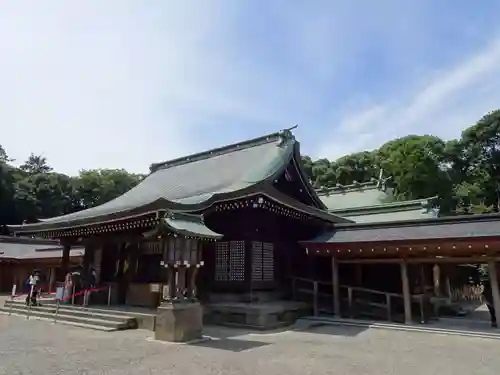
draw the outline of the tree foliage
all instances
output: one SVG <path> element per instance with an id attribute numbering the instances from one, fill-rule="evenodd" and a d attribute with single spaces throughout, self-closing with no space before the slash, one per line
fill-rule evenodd
<path id="1" fill-rule="evenodd" d="M 24 222 L 32 222 L 38 219 L 58 216 L 88 208 L 104 203 L 115 198 L 134 187 L 144 176 L 129 173 L 124 170 L 116 170 L 106 169 L 81 171 L 78 176 L 70 176 L 54 172 L 45 157 L 38 155 L 31 154 L 25 162 L 18 168 L 9 164 L 12 160 L 8 158 L 6 151 L 0 145 L 0 227 L 6 224 L 18 224 Z"/>
<path id="2" fill-rule="evenodd" d="M 387 142 L 378 149 L 351 154 L 334 161 L 325 159 L 313 160 L 307 156 L 303 156 L 303 168 L 315 187 L 331 187 L 365 181 L 379 177 L 379 172 L 382 167 L 385 176 L 391 176 L 394 184 L 394 200 L 405 200 L 438 196 L 442 214 L 451 215 L 455 214 L 496 212 L 500 211 L 500 109 L 487 114 L 474 125 L 465 130 L 459 139 L 448 141 L 429 135 L 410 135 Z M 102 204 L 124 193 L 136 185 L 144 177 L 121 170 L 102 169 L 81 171 L 78 176 L 69 176 L 54 172 L 47 159 L 43 156 L 31 154 L 19 168 L 13 166 L 6 150 L 0 144 L 0 225 L 34 221 L 38 219 L 62 215 Z"/>
<path id="3" fill-rule="evenodd" d="M 399 200 L 416 199 L 437 196 L 442 214 L 484 213 L 500 211 L 500 109 L 486 115 L 475 124 L 464 131 L 459 139 L 446 141 L 434 136 L 426 135 L 410 135 L 390 141 L 373 151 L 351 154 L 334 161 L 323 159 L 314 161 L 306 156 L 303 161 L 304 167 L 309 174 L 312 182 L 317 187 L 332 187 L 338 184 L 349 184 L 357 181 L 362 182 L 377 177 L 381 167 L 385 176 L 391 176 L 394 184 L 394 199 Z"/>

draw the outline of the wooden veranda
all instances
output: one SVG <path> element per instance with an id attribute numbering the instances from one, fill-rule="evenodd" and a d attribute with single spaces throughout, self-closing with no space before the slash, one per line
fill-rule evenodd
<path id="1" fill-rule="evenodd" d="M 450 265 L 471 264 L 488 264 L 489 279 L 498 281 L 491 283 L 493 299 L 497 321 L 500 321 L 500 294 L 498 282 L 500 255 L 500 236 L 471 237 L 464 234 L 462 238 L 431 238 L 344 242 L 324 241 L 307 242 L 303 244 L 309 257 L 318 257 L 317 261 L 324 263 L 328 258 L 331 263 L 331 281 L 295 278 L 294 291 L 300 291 L 296 283 L 312 283 L 313 288 L 308 287 L 314 299 L 315 313 L 319 313 L 318 300 L 329 294 L 334 315 L 351 317 L 356 294 L 363 293 L 379 296 L 373 304 L 387 311 L 387 320 L 393 320 L 393 311 L 392 306 L 402 300 L 405 323 L 412 323 L 415 309 L 411 305 L 418 304 L 420 312 L 420 321 L 425 322 L 426 301 L 431 301 L 434 306 L 439 304 L 442 299 L 450 298 L 449 278 L 441 271 Z M 402 292 L 387 291 L 346 283 L 339 274 L 339 268 L 350 266 L 354 273 L 361 272 L 362 267 L 374 269 L 378 265 L 389 265 L 399 268 L 400 282 L 398 289 Z M 421 293 L 412 293 L 408 267 L 424 267 L 432 269 L 433 281 L 430 285 L 421 284 Z M 445 293 L 441 292 L 440 283 L 444 275 Z M 330 287 L 331 293 L 325 292 Z"/>

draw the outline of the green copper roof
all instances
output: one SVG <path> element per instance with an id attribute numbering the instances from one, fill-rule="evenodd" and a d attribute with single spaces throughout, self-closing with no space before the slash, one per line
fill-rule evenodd
<path id="1" fill-rule="evenodd" d="M 415 220 L 419 220 L 432 218 L 437 217 L 437 212 L 434 210 L 428 210 L 420 208 L 390 212 L 368 213 L 356 215 L 339 215 L 357 223 L 372 223 L 385 222 L 396 221 Z"/>
<path id="2" fill-rule="evenodd" d="M 122 195 L 102 205 L 67 215 L 41 220 L 37 223 L 8 227 L 14 232 L 21 233 L 66 228 L 122 219 L 135 215 L 162 210 L 190 212 L 203 210 L 217 201 L 233 199 L 271 189 L 274 180 L 284 172 L 286 168 L 294 158 L 300 158 L 299 144 L 289 130 L 279 132 L 243 142 L 211 150 L 166 162 L 154 164 L 150 167 L 151 173 L 134 188 Z M 308 192 L 317 208 L 322 209 L 323 205 L 308 181 L 302 181 L 303 186 Z M 334 216 L 322 211 L 320 216 L 326 215 L 333 220 Z"/>
<path id="3" fill-rule="evenodd" d="M 351 220 L 357 223 L 372 223 L 393 221 L 418 220 L 433 218 L 438 216 L 439 210 L 433 207 L 433 203 L 437 197 L 406 201 L 401 201 L 382 204 L 376 206 L 331 210 L 331 213 Z"/>
<path id="4" fill-rule="evenodd" d="M 211 230 L 204 224 L 203 219 L 200 215 L 192 215 L 180 213 L 170 213 L 164 220 L 165 224 L 174 231 L 181 234 L 185 236 L 202 237 L 206 238 L 219 239 L 224 236 Z"/>
<path id="5" fill-rule="evenodd" d="M 318 191 L 318 195 L 328 209 L 330 211 L 349 208 L 375 206 L 382 204 L 388 200 L 391 195 L 389 190 L 386 185 L 385 181 L 372 180 L 364 183 L 357 183 L 345 186 L 339 185 L 334 188 L 326 189 L 322 189 Z"/>
<path id="6" fill-rule="evenodd" d="M 303 243 L 327 243 L 340 244 L 386 242 L 395 241 L 406 241 L 440 239 L 463 239 L 485 237 L 496 237 L 500 235 L 500 214 L 496 213 L 494 214 L 476 215 L 467 215 L 451 217 L 446 217 L 423 220 L 400 222 L 349 224 L 339 224 L 332 231 L 324 232 L 317 237 Z"/>

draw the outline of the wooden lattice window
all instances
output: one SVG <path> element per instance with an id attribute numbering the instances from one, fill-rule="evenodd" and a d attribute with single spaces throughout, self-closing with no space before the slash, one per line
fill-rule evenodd
<path id="1" fill-rule="evenodd" d="M 229 275 L 229 242 L 215 242 L 215 281 L 228 281 Z"/>
<path id="2" fill-rule="evenodd" d="M 252 244 L 252 281 L 274 281 L 274 244 L 267 242 L 261 242 L 254 241 Z"/>
<path id="3" fill-rule="evenodd" d="M 215 245 L 215 281 L 245 281 L 245 241 L 231 241 L 229 242 L 217 242 Z"/>
<path id="4" fill-rule="evenodd" d="M 229 266 L 229 281 L 245 281 L 245 241 L 230 241 Z"/>

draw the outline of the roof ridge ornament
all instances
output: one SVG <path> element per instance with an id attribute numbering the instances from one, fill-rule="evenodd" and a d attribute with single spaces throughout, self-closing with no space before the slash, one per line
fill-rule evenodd
<path id="1" fill-rule="evenodd" d="M 288 128 L 282 130 L 278 133 L 281 139 L 281 141 L 278 145 L 278 147 L 281 147 L 291 140 L 295 140 L 295 138 L 292 132 L 292 130 L 296 129 L 298 126 L 298 124 L 297 124 L 292 127 Z"/>

